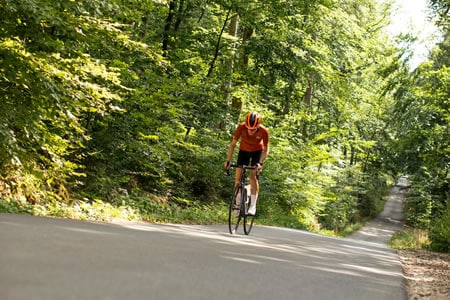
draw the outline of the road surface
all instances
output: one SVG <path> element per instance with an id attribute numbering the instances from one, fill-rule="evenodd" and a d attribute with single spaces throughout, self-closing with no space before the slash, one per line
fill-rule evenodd
<path id="1" fill-rule="evenodd" d="M 195 300 L 208 299 L 290 299 L 321 300 L 328 299 L 399 300 L 406 299 L 403 283 L 402 269 L 397 254 L 381 243 L 328 237 L 297 230 L 258 226 L 254 227 L 250 236 L 228 234 L 227 226 L 160 225 L 156 224 L 132 223 L 113 224 L 7 214 L 0 214 L 0 299 L 6 300 L 25 299 L 65 299 L 191 299 Z"/>

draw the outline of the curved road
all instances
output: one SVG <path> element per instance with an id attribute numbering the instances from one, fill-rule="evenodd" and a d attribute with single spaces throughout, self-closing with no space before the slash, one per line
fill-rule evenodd
<path id="1" fill-rule="evenodd" d="M 140 223 L 127 223 L 113 224 L 6 214 L 0 214 L 0 299 L 46 299 L 196 299 L 294 299 L 319 300 L 330 299 L 399 300 L 406 299 L 403 283 L 402 269 L 397 254 L 378 240 L 362 241 L 354 236 L 348 239 L 332 238 L 302 231 L 270 227 L 256 226 L 250 236 L 228 234 L 226 226 L 163 225 Z"/>

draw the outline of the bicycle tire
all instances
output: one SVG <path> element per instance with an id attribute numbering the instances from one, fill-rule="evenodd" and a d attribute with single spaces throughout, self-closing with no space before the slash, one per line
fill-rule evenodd
<path id="1" fill-rule="evenodd" d="M 245 211 L 244 218 L 243 222 L 244 232 L 246 235 L 249 235 L 252 229 L 254 221 L 254 215 L 247 215 L 250 203 L 250 201 L 248 198 L 246 191 L 246 189 L 244 189 L 245 191 Z"/>
<path id="2" fill-rule="evenodd" d="M 229 211 L 228 220 L 229 230 L 230 234 L 234 234 L 238 231 L 239 224 L 243 215 L 241 211 L 242 204 L 242 198 L 239 207 L 236 207 L 235 202 L 237 202 L 235 200 L 240 191 L 241 193 L 241 198 L 242 196 L 242 187 L 238 185 L 234 189 L 229 205 Z"/>

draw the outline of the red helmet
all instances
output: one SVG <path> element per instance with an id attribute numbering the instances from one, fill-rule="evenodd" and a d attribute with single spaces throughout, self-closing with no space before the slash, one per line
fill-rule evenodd
<path id="1" fill-rule="evenodd" d="M 261 123 L 261 117 L 259 114 L 259 113 L 253 111 L 248 113 L 245 118 L 245 124 L 248 129 L 256 129 Z"/>

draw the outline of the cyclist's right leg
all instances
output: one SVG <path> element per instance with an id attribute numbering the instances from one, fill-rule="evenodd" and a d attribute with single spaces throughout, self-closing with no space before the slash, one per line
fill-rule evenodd
<path id="1" fill-rule="evenodd" d="M 248 165 L 250 161 L 250 153 L 242 150 L 239 150 L 237 160 L 237 165 L 241 166 L 246 165 Z M 235 178 L 235 182 L 234 183 L 235 187 L 239 184 L 242 172 L 244 172 L 245 171 L 241 168 L 236 168 Z M 239 206 L 240 201 L 240 192 L 236 200 L 236 202 Z"/>
<path id="2" fill-rule="evenodd" d="M 235 177 L 234 186 L 237 186 L 239 183 L 241 175 L 243 171 L 243 169 L 241 168 L 236 168 Z"/>
<path id="3" fill-rule="evenodd" d="M 253 195 L 258 194 L 259 192 L 259 182 L 257 176 L 257 170 L 253 170 L 255 169 L 251 170 L 250 175 L 251 193 Z"/>
<path id="4" fill-rule="evenodd" d="M 259 187 L 259 183 L 256 174 L 256 170 L 251 170 L 250 177 L 251 191 L 250 198 L 250 203 L 248 211 L 249 216 L 250 215 L 255 215 L 256 213 L 256 206 L 258 197 Z"/>
<path id="5" fill-rule="evenodd" d="M 237 159 L 237 165 L 240 166 L 248 166 L 250 162 L 250 158 L 252 157 L 252 152 L 242 151 L 244 150 L 239 149 L 239 151 Z M 234 186 L 236 187 L 241 179 L 242 172 L 245 172 L 245 170 L 241 168 L 236 168 L 236 176 L 234 179 Z M 239 205 L 241 197 L 240 192 L 237 200 L 237 204 Z"/>
<path id="6" fill-rule="evenodd" d="M 259 191 L 259 183 L 257 175 L 257 171 L 256 169 L 252 169 L 250 173 L 251 195 L 251 199 L 249 207 L 248 214 L 254 216 L 256 213 L 256 205 L 258 197 Z M 252 152 L 251 155 L 251 162 L 252 166 L 256 166 L 260 159 L 261 154 L 261 150 L 256 152 Z"/>

